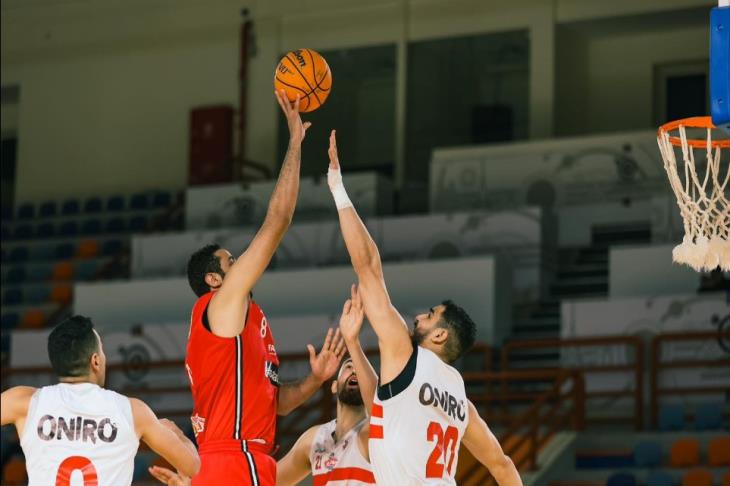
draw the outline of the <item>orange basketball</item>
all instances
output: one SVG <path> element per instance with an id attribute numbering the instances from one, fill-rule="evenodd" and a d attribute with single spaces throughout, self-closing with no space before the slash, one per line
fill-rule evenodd
<path id="1" fill-rule="evenodd" d="M 310 49 L 300 49 L 288 53 L 280 60 L 275 71 L 274 85 L 276 90 L 285 90 L 288 98 L 291 102 L 295 101 L 297 93 L 300 97 L 299 112 L 310 112 L 316 110 L 326 101 L 332 86 L 332 77 L 330 69 L 324 58 L 318 53 Z"/>

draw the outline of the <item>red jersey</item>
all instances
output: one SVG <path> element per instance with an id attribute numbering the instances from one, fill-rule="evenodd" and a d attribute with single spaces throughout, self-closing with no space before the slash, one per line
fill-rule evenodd
<path id="1" fill-rule="evenodd" d="M 279 383 L 278 376 L 279 361 L 275 349 L 273 336 L 261 308 L 250 298 L 246 316 L 245 326 L 240 335 L 230 338 L 215 336 L 207 325 L 207 309 L 214 292 L 201 296 L 193 307 L 185 362 L 190 381 L 194 405 L 191 419 L 198 444 L 203 449 L 223 440 L 248 441 L 270 449 L 274 442 Z"/>

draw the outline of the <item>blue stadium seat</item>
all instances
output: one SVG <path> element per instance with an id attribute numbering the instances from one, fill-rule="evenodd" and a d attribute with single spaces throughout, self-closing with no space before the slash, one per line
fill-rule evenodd
<path id="1" fill-rule="evenodd" d="M 3 305 L 15 305 L 20 304 L 23 300 L 23 293 L 21 289 L 13 288 L 11 289 L 7 289 L 3 294 L 3 302 L 2 300 Z"/>
<path id="2" fill-rule="evenodd" d="M 636 486 L 637 482 L 635 476 L 629 473 L 616 473 L 608 478 L 605 486 Z"/>
<path id="3" fill-rule="evenodd" d="M 31 203 L 27 203 L 22 205 L 18 208 L 18 211 L 17 215 L 18 219 L 30 219 L 34 218 L 35 214 L 35 207 Z"/>
<path id="4" fill-rule="evenodd" d="M 46 303 L 50 300 L 51 292 L 50 288 L 47 286 L 34 286 L 27 289 L 25 297 L 26 302 L 34 305 Z"/>
<path id="5" fill-rule="evenodd" d="M 10 269 L 7 274 L 5 280 L 7 284 L 13 285 L 22 283 L 26 279 L 26 275 L 25 268 L 21 266 L 15 266 Z"/>
<path id="6" fill-rule="evenodd" d="M 169 207 L 172 199 L 170 193 L 166 192 L 156 192 L 153 197 L 152 207 L 157 208 L 164 208 Z"/>
<path id="7" fill-rule="evenodd" d="M 147 218 L 144 216 L 135 216 L 130 220 L 130 224 L 129 228 L 131 232 L 140 232 L 145 230 L 147 225 Z"/>
<path id="8" fill-rule="evenodd" d="M 673 486 L 674 482 L 672 476 L 668 473 L 664 471 L 658 470 L 656 471 L 652 471 L 647 478 L 647 486 Z"/>
<path id="9" fill-rule="evenodd" d="M 28 256 L 29 252 L 27 247 L 17 247 L 10 250 L 8 257 L 8 261 L 14 263 L 23 262 L 28 260 Z"/>
<path id="10" fill-rule="evenodd" d="M 62 223 L 59 230 L 59 236 L 66 237 L 78 236 L 78 225 L 76 221 L 67 221 Z"/>
<path id="11" fill-rule="evenodd" d="M 86 281 L 92 279 L 95 275 L 99 267 L 99 265 L 96 261 L 92 260 L 93 261 L 84 261 L 80 262 L 75 265 L 75 276 L 76 280 L 81 280 Z"/>
<path id="12" fill-rule="evenodd" d="M 37 228 L 37 236 L 41 238 L 49 238 L 55 236 L 55 225 L 52 223 L 41 223 Z"/>
<path id="13" fill-rule="evenodd" d="M 719 402 L 713 403 L 703 403 L 698 405 L 695 414 L 695 425 L 697 430 L 719 430 L 723 428 L 723 403 Z"/>
<path id="14" fill-rule="evenodd" d="M 115 233 L 120 233 L 126 231 L 126 226 L 125 222 L 122 218 L 116 217 L 107 221 L 106 228 L 106 232 L 114 234 Z"/>
<path id="15" fill-rule="evenodd" d="M 134 210 L 141 210 L 148 209 L 149 205 L 148 195 L 144 193 L 139 193 L 132 196 L 130 202 L 130 208 Z"/>
<path id="16" fill-rule="evenodd" d="M 11 238 L 12 237 L 12 233 L 10 227 L 2 224 L 1 229 L 1 236 L 2 240 L 7 240 Z"/>
<path id="17" fill-rule="evenodd" d="M 67 243 L 62 243 L 57 245 L 55 249 L 55 255 L 56 259 L 65 259 L 72 258 L 75 253 L 75 248 L 73 244 Z"/>
<path id="18" fill-rule="evenodd" d="M 3 330 L 7 330 L 14 329 L 19 324 L 20 318 L 19 314 L 15 313 L 8 313 L 6 314 L 2 314 L 1 321 L 1 326 Z"/>
<path id="19" fill-rule="evenodd" d="M 53 201 L 46 201 L 41 204 L 39 208 L 39 217 L 44 218 L 56 216 L 57 210 L 57 204 Z"/>
<path id="20" fill-rule="evenodd" d="M 101 252 L 103 256 L 113 256 L 117 254 L 121 251 L 122 246 L 122 242 L 118 240 L 108 240 L 103 243 Z"/>
<path id="21" fill-rule="evenodd" d="M 62 215 L 77 215 L 80 211 L 80 205 L 78 200 L 70 199 L 63 202 L 61 211 Z"/>
<path id="22" fill-rule="evenodd" d="M 102 211 L 102 202 L 101 198 L 97 197 L 92 197 L 87 199 L 84 205 L 84 213 L 97 213 Z"/>
<path id="23" fill-rule="evenodd" d="M 33 235 L 33 229 L 32 225 L 28 224 L 21 224 L 15 227 L 15 231 L 15 235 L 14 235 L 16 239 L 30 239 Z"/>
<path id="24" fill-rule="evenodd" d="M 685 415 L 683 406 L 679 404 L 667 404 L 665 405 L 661 405 L 659 411 L 659 430 L 664 431 L 670 431 L 683 430 L 685 426 Z"/>
<path id="25" fill-rule="evenodd" d="M 644 441 L 637 444 L 634 451 L 634 461 L 636 466 L 641 467 L 656 467 L 661 464 L 662 454 L 661 446 L 658 443 L 649 441 Z"/>
<path id="26" fill-rule="evenodd" d="M 33 265 L 28 267 L 27 271 L 26 280 L 33 282 L 41 282 L 46 281 L 51 279 L 52 273 L 52 267 L 49 265 Z"/>
<path id="27" fill-rule="evenodd" d="M 1 257 L 0 262 L 1 260 L 4 264 L 7 260 L 8 262 L 8 252 L 4 249 L 6 248 L 0 248 L 0 255 Z"/>
<path id="28" fill-rule="evenodd" d="M 117 195 L 110 197 L 107 201 L 107 211 L 114 212 L 118 212 L 124 210 L 124 200 L 123 196 Z"/>
<path id="29" fill-rule="evenodd" d="M 102 226 L 101 225 L 101 221 L 97 219 L 92 219 L 83 222 L 81 230 L 81 234 L 86 235 L 97 235 L 101 233 Z"/>
<path id="30" fill-rule="evenodd" d="M 1 219 L 4 221 L 11 221 L 13 218 L 13 212 L 12 208 L 7 206 L 4 206 L 0 209 L 1 213 Z"/>

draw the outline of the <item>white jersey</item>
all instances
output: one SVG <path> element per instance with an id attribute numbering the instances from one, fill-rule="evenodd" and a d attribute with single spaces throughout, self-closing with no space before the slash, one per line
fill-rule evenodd
<path id="1" fill-rule="evenodd" d="M 457 370 L 443 362 L 435 353 L 417 346 L 402 373 L 390 383 L 378 388 L 374 402 L 371 420 L 369 451 L 377 484 L 398 486 L 435 485 L 456 485 L 455 476 L 460 443 L 468 423 L 468 405 L 463 379 Z"/>
<path id="2" fill-rule="evenodd" d="M 370 463 L 363 457 L 358 444 L 358 436 L 363 426 L 367 425 L 366 418 L 335 442 L 334 433 L 337 424 L 335 419 L 319 427 L 316 434 L 310 450 L 310 460 L 314 486 L 358 486 L 370 484 L 375 484 L 375 480 Z"/>
<path id="3" fill-rule="evenodd" d="M 61 383 L 56 385 L 40 388 L 32 397 L 20 443 L 24 453 L 30 486 L 54 485 L 59 486 L 118 486 L 131 484 L 134 470 L 134 459 L 139 443 L 135 430 L 131 406 L 129 398 L 91 383 Z"/>

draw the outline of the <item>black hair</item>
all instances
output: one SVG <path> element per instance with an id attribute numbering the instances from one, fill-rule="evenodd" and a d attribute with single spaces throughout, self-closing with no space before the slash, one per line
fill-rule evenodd
<path id="1" fill-rule="evenodd" d="M 205 276 L 209 273 L 219 273 L 222 277 L 223 273 L 219 258 L 214 254 L 222 248 L 217 244 L 208 244 L 192 254 L 188 262 L 187 269 L 187 275 L 189 284 L 194 293 L 199 297 L 209 292 L 210 288 L 205 281 Z"/>
<path id="2" fill-rule="evenodd" d="M 53 369 L 58 377 L 75 377 L 87 375 L 89 371 L 90 356 L 99 351 L 99 344 L 94 331 L 94 327 L 90 318 L 78 315 L 74 315 L 66 319 L 56 326 L 48 337 L 48 354 Z"/>
<path id="3" fill-rule="evenodd" d="M 472 347 L 475 341 L 476 331 L 476 325 L 464 309 L 458 306 L 452 300 L 446 300 L 441 303 L 444 307 L 439 325 L 449 330 L 449 336 L 444 348 L 446 360 L 450 363 L 454 362 Z"/>

